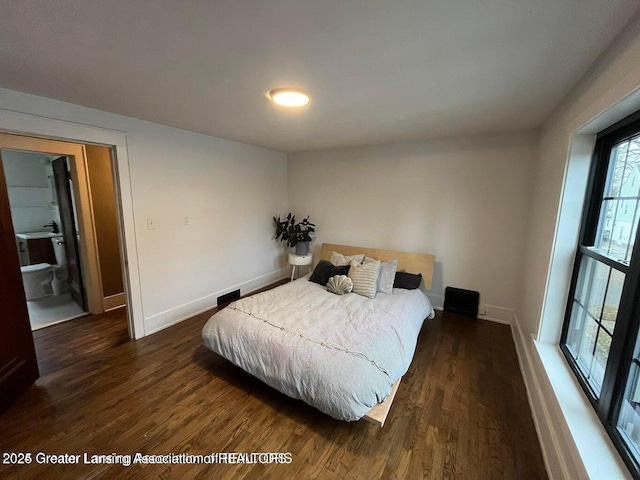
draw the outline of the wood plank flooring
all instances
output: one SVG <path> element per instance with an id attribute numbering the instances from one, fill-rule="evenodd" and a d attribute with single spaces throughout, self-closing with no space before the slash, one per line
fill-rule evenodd
<path id="1" fill-rule="evenodd" d="M 0 465 L 0 478 L 198 478 L 245 479 L 264 478 L 377 479 L 547 479 L 509 326 L 438 312 L 436 319 L 424 323 L 413 363 L 402 381 L 384 429 L 363 421 L 351 423 L 337 421 L 298 401 L 282 395 L 205 348 L 199 335 L 210 311 L 136 342 L 128 341 L 123 309 L 94 317 L 86 317 L 44 329 L 34 335 L 42 377 L 0 417 L 0 452 L 21 452 L 54 454 L 125 455 L 209 454 L 219 452 L 290 452 L 290 464 L 137 464 L 129 466 L 101 464 L 58 465 L 54 464 Z"/>

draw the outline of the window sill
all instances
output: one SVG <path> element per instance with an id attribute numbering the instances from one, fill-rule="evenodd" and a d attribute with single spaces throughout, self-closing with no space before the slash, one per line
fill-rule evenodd
<path id="1" fill-rule="evenodd" d="M 580 458 L 573 460 L 581 462 L 590 478 L 598 479 L 603 478 L 632 479 L 631 475 L 618 454 L 609 437 L 566 362 L 560 348 L 556 345 L 540 342 L 534 340 L 535 347 L 559 405 L 570 434 Z M 558 452 L 561 457 L 567 452 Z"/>

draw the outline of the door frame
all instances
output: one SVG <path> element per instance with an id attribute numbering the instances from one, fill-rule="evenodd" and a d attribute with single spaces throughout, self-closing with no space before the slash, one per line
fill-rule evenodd
<path id="1" fill-rule="evenodd" d="M 125 299 L 128 312 L 129 331 L 131 338 L 138 339 L 145 336 L 144 322 L 140 283 L 140 271 L 136 245 L 133 203 L 126 134 L 121 132 L 67 122 L 54 119 L 0 109 L 0 132 L 62 142 L 71 142 L 81 149 L 84 159 L 84 148 L 82 144 L 95 144 L 110 147 L 112 152 L 112 166 L 114 177 L 118 223 L 118 231 L 120 246 Z M 95 241 L 95 232 L 85 231 L 85 239 Z M 86 168 L 78 162 L 74 162 L 79 166 L 86 178 Z M 96 281 L 101 282 L 98 273 Z M 93 230 L 93 221 L 90 228 L 86 230 Z M 102 298 L 100 298 L 100 308 L 102 308 Z M 78 186 L 85 182 L 77 181 Z"/>
<path id="2" fill-rule="evenodd" d="M 31 152 L 47 155 L 67 156 L 73 189 L 75 215 L 78 221 L 76 226 L 81 239 L 79 246 L 80 263 L 87 303 L 87 310 L 92 314 L 104 313 L 103 307 L 99 265 L 97 254 L 97 241 L 95 231 L 95 226 L 91 207 L 86 164 L 86 158 L 84 145 L 24 136 L 20 135 L 11 135 L 0 133 L 0 149 L 5 150 Z"/>

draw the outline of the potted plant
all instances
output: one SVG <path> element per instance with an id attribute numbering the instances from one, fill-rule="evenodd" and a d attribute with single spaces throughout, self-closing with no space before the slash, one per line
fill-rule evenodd
<path id="1" fill-rule="evenodd" d="M 309 250 L 309 244 L 312 240 L 311 234 L 315 231 L 315 224 L 311 223 L 308 216 L 296 224 L 295 214 L 289 213 L 285 219 L 281 221 L 280 216 L 273 218 L 276 226 L 276 239 L 282 241 L 286 241 L 289 247 L 296 247 L 296 255 L 307 255 Z"/>

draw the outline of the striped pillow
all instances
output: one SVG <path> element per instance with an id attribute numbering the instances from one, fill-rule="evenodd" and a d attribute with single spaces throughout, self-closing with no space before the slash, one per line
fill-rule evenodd
<path id="1" fill-rule="evenodd" d="M 375 260 L 365 264 L 361 264 L 354 260 L 351 260 L 348 276 L 353 282 L 353 292 L 370 298 L 374 298 L 376 294 L 378 277 L 380 266 L 380 261 Z"/>

